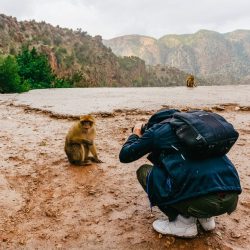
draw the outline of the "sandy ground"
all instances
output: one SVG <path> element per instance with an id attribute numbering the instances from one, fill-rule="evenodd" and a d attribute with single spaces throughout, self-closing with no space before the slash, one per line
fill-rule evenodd
<path id="1" fill-rule="evenodd" d="M 250 174 L 249 163 L 250 147 L 249 142 L 250 136 L 249 91 L 249 87 L 244 91 L 240 90 L 241 96 L 236 93 L 236 88 L 229 94 L 231 87 L 225 91 L 225 95 L 218 94 L 223 90 L 223 86 L 216 95 L 211 87 L 191 89 L 179 88 L 169 88 L 169 96 L 163 98 L 174 100 L 172 96 L 176 91 L 180 94 L 174 101 L 172 106 L 160 98 L 156 101 L 154 96 L 149 94 L 151 98 L 140 89 L 145 95 L 137 99 L 133 105 L 127 100 L 127 110 L 123 110 L 126 103 L 113 101 L 112 96 L 102 97 L 103 102 L 94 98 L 88 103 L 80 98 L 83 92 L 79 92 L 78 96 L 79 104 L 74 99 L 70 104 L 69 97 L 78 94 L 71 90 L 50 91 L 44 90 L 34 91 L 21 95 L 0 95 L 0 194 L 1 198 L 0 207 L 0 249 L 162 249 L 250 249 Z M 216 218 L 217 225 L 214 231 L 209 233 L 205 232 L 199 227 L 199 235 L 194 239 L 182 239 L 160 235 L 152 230 L 152 222 L 163 215 L 155 207 L 151 213 L 148 199 L 136 179 L 135 171 L 142 164 L 147 162 L 145 157 L 133 163 L 123 164 L 119 162 L 118 155 L 121 147 L 129 134 L 134 123 L 138 121 L 146 121 L 154 111 L 160 108 L 169 106 L 177 108 L 197 107 L 201 92 L 208 93 L 203 97 L 207 101 L 198 107 L 216 111 L 232 122 L 240 134 L 238 141 L 229 154 L 239 173 L 243 190 L 237 209 L 231 216 L 225 215 Z M 79 113 L 95 113 L 97 121 L 97 146 L 100 157 L 105 163 L 84 167 L 75 167 L 69 164 L 63 150 L 65 135 Z M 126 91 L 118 89 L 116 94 L 112 89 L 111 94 L 115 100 L 124 91 L 122 100 L 129 99 L 132 92 L 135 96 L 137 90 L 126 89 Z M 133 109 L 143 99 L 155 104 L 150 107 L 146 105 L 137 109 Z M 87 111 L 81 112 L 78 106 L 82 105 Z M 98 88 L 97 93 L 103 93 Z M 158 95 L 165 95 L 164 91 Z M 66 112 L 59 112 L 65 108 Z"/>
<path id="2" fill-rule="evenodd" d="M 51 89 L 43 90 L 33 90 L 26 93 L 15 95 L 2 95 L 0 101 L 12 101 L 13 104 L 18 105 L 24 105 L 44 110 L 48 110 L 59 115 L 78 115 L 83 113 L 104 112 L 112 112 L 116 109 L 132 109 L 136 108 L 142 110 L 160 109 L 163 105 L 182 106 L 188 106 L 197 107 L 222 103 L 237 103 L 240 105 L 249 105 L 250 93 L 250 85 L 238 85 L 236 86 L 228 85 L 226 86 L 200 86 L 196 88 L 177 87 L 165 88 L 94 88 Z"/>

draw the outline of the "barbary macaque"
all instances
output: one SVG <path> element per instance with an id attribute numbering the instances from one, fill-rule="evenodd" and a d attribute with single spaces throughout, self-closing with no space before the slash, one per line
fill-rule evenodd
<path id="1" fill-rule="evenodd" d="M 189 75 L 186 80 L 186 86 L 189 87 L 196 87 L 195 81 L 194 80 L 194 76 L 193 75 Z"/>
<path id="2" fill-rule="evenodd" d="M 66 137 L 65 144 L 65 152 L 67 156 L 70 163 L 76 165 L 81 165 L 79 166 L 87 165 L 91 164 L 91 161 L 98 163 L 103 162 L 98 158 L 96 148 L 94 141 L 96 135 L 95 120 L 93 116 L 89 115 L 80 116 L 80 120 L 75 123 L 70 129 Z M 93 157 L 89 157 L 89 151 L 92 153 Z"/>

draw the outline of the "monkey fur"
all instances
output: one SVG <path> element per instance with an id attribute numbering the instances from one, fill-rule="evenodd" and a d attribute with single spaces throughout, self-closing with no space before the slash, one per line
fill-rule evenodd
<path id="1" fill-rule="evenodd" d="M 189 87 L 196 87 L 195 81 L 194 80 L 194 76 L 193 75 L 189 75 L 186 80 L 186 86 Z"/>
<path id="2" fill-rule="evenodd" d="M 66 137 L 64 149 L 70 163 L 74 165 L 78 165 L 82 166 L 91 164 L 90 160 L 97 163 L 103 162 L 98 158 L 95 144 L 94 143 L 95 135 L 96 137 L 95 121 L 94 117 L 90 115 L 83 115 L 70 129 Z M 89 157 L 89 152 L 92 152 L 93 157 Z"/>

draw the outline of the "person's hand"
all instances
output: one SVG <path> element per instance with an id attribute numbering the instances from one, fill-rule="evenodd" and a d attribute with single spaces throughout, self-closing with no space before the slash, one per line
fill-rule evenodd
<path id="1" fill-rule="evenodd" d="M 139 136 L 140 138 L 142 136 L 141 129 L 144 124 L 142 123 L 139 123 L 135 124 L 135 125 L 133 129 L 133 134 L 135 134 Z"/>

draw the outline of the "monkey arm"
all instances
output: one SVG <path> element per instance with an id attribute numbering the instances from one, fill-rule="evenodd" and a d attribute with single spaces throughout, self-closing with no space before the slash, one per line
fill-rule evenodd
<path id="1" fill-rule="evenodd" d="M 93 145 L 93 142 L 89 140 L 85 139 L 82 139 L 82 144 L 90 146 Z"/>
<path id="2" fill-rule="evenodd" d="M 93 161 L 97 163 L 102 163 L 102 161 L 98 158 L 95 144 L 94 144 L 90 146 L 89 149 L 93 156 Z"/>
<path id="3" fill-rule="evenodd" d="M 89 140 L 83 138 L 77 137 L 75 137 L 69 140 L 71 141 L 68 141 L 72 144 L 82 144 L 90 146 L 93 145 L 93 142 Z"/>

